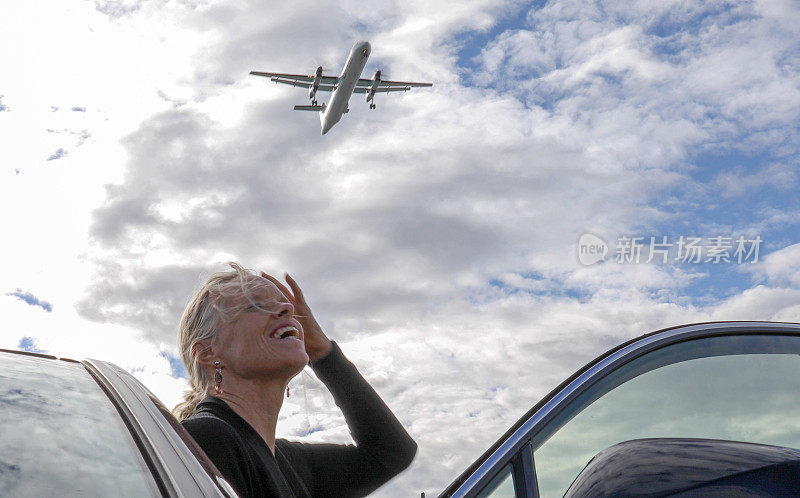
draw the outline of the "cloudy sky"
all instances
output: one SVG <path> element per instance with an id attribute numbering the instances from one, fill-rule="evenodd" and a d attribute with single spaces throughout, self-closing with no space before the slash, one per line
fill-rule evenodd
<path id="1" fill-rule="evenodd" d="M 176 347 L 176 327 L 181 311 L 201 278 L 230 260 L 278 274 L 289 270 L 301 283 L 320 321 L 400 417 L 421 447 L 414 465 L 376 495 L 411 496 L 442 489 L 525 411 L 578 367 L 623 340 L 664 327 L 697 321 L 746 319 L 800 321 L 800 181 L 800 6 L 791 0 L 737 1 L 555 1 L 329 2 L 237 2 L 230 0 L 51 0 L 48 4 L 15 2 L 0 19 L 0 201 L 4 239 L 0 264 L 1 347 L 110 360 L 131 371 L 171 407 L 186 386 Z M 355 96 L 349 114 L 324 137 L 317 116 L 290 110 L 308 99 L 303 91 L 247 75 L 250 70 L 309 73 L 318 65 L 337 75 L 355 40 L 370 40 L 373 49 L 364 74 L 381 69 L 385 78 L 434 82 L 434 88 L 377 97 L 377 111 Z M 311 440 L 348 441 L 348 432 L 337 409 L 310 372 L 296 378 L 279 427 L 280 435 Z M 594 247 L 604 259 L 589 258 Z"/>

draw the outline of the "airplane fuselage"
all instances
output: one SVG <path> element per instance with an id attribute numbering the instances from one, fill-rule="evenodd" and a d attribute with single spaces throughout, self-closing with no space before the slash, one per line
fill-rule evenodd
<path id="1" fill-rule="evenodd" d="M 370 54 L 371 48 L 369 43 L 365 41 L 355 43 L 340 76 L 339 82 L 333 92 L 325 110 L 320 112 L 321 131 L 324 136 L 341 118 L 348 108 L 348 103 L 367 61 Z"/>

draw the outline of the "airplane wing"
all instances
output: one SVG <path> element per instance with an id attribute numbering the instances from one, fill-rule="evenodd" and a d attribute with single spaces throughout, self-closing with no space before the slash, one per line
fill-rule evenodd
<path id="1" fill-rule="evenodd" d="M 401 91 L 409 91 L 412 87 L 407 86 L 403 86 L 381 87 L 380 86 L 374 91 L 377 93 L 385 93 Z M 354 93 L 368 93 L 371 89 L 368 87 L 354 87 Z"/>
<path id="2" fill-rule="evenodd" d="M 380 80 L 378 84 L 377 92 L 396 91 L 406 91 L 411 88 L 418 87 L 431 87 L 433 83 L 404 82 L 398 81 Z M 362 87 L 367 88 L 371 86 L 374 80 L 370 79 L 360 78 L 356 85 L 356 89 Z M 402 88 L 399 90 L 386 90 L 383 88 L 392 88 L 394 87 Z M 365 92 L 356 92 L 360 94 Z"/>
<path id="3" fill-rule="evenodd" d="M 299 87 L 310 88 L 315 80 L 315 75 L 303 75 L 282 73 L 278 73 L 251 71 L 251 75 L 261 76 L 270 78 L 274 82 Z M 332 92 L 339 80 L 339 77 L 329 76 L 322 76 L 319 85 L 318 90 Z"/>

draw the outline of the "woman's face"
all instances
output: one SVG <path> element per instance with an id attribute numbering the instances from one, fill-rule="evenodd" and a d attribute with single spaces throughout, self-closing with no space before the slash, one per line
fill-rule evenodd
<path id="1" fill-rule="evenodd" d="M 283 294 L 269 281 L 258 277 L 263 283 L 249 293 L 249 298 L 242 293 L 230 307 L 242 307 L 246 309 L 226 324 L 215 340 L 214 349 L 226 371 L 245 379 L 259 378 L 271 375 L 286 375 L 293 376 L 300 372 L 309 360 L 304 344 L 302 326 L 293 318 L 294 309 Z"/>

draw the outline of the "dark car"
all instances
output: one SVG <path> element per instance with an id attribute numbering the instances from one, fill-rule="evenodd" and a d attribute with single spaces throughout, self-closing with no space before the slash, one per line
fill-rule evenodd
<path id="1" fill-rule="evenodd" d="M 131 375 L 113 364 L 94 360 L 78 361 L 46 355 L 16 351 L 0 350 L 0 496 L 137 496 L 236 497 L 235 493 L 183 428 L 154 395 Z"/>
<path id="2" fill-rule="evenodd" d="M 443 497 L 505 497 L 700 496 L 800 496 L 800 396 L 800 324 L 761 322 L 716 322 L 675 327 L 648 334 L 618 346 L 589 363 L 540 401 L 442 493 Z"/>

